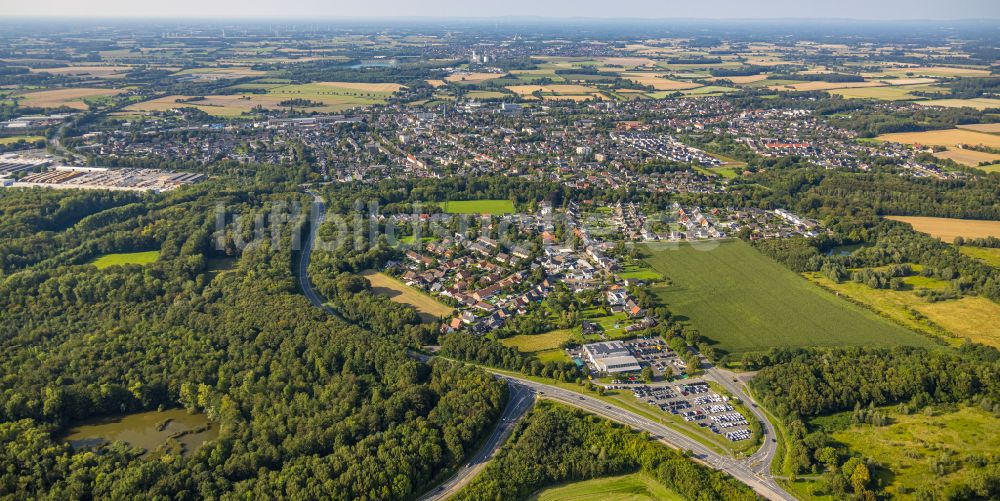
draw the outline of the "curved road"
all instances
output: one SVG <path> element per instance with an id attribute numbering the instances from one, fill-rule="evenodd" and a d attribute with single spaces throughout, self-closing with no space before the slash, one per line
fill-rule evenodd
<path id="1" fill-rule="evenodd" d="M 450 478 L 431 492 L 422 497 L 417 501 L 435 501 L 445 499 L 456 493 L 475 477 L 496 453 L 511 433 L 516 423 L 532 406 L 535 400 L 535 392 L 531 387 L 508 380 L 509 396 L 507 404 L 499 421 L 490 437 L 480 448 L 475 455 Z"/>
<path id="2" fill-rule="evenodd" d="M 705 371 L 706 375 L 721 385 L 734 396 L 740 399 L 754 415 L 763 426 L 763 445 L 753 454 L 748 459 L 748 463 L 758 474 L 770 476 L 770 468 L 775 455 L 777 453 L 776 430 L 763 411 L 759 408 L 754 400 L 745 389 L 742 376 L 727 370 L 717 368 L 711 365 Z"/>
<path id="3" fill-rule="evenodd" d="M 754 489 L 759 494 L 767 499 L 791 501 L 797 499 L 787 492 L 771 478 L 767 467 L 761 473 L 745 462 L 720 455 L 694 439 L 654 421 L 586 395 L 546 384 L 510 376 L 504 375 L 500 377 L 534 389 L 540 397 L 552 399 L 587 411 L 626 425 L 638 430 L 649 432 L 652 437 L 674 448 L 692 451 L 694 458 L 708 466 L 725 472 Z"/>
<path id="4" fill-rule="evenodd" d="M 307 191 L 313 198 L 309 215 L 310 229 L 300 254 L 298 276 L 302 292 L 313 305 L 324 310 L 330 314 L 339 317 L 337 313 L 326 305 L 313 288 L 308 272 L 308 268 L 316 237 L 320 227 L 325 219 L 325 204 L 321 196 L 314 192 Z"/>
<path id="5" fill-rule="evenodd" d="M 695 459 L 708 466 L 725 472 L 754 489 L 761 496 L 773 500 L 792 501 L 796 499 L 773 480 L 769 467 L 777 446 L 769 439 L 776 436 L 773 427 L 753 401 L 743 390 L 742 385 L 731 382 L 737 375 L 712 367 L 705 372 L 733 394 L 749 404 L 751 410 L 764 425 L 764 446 L 746 460 L 740 461 L 719 454 L 684 434 L 641 416 L 586 395 L 546 384 L 498 373 L 493 373 L 507 382 L 511 392 L 500 421 L 489 438 L 474 456 L 448 480 L 433 491 L 421 497 L 419 501 L 426 501 L 443 499 L 455 493 L 471 480 L 495 454 L 512 430 L 514 425 L 533 404 L 535 394 L 593 413 L 642 431 L 647 431 L 655 439 L 671 447 L 691 451 Z M 325 204 L 319 195 L 310 191 L 314 199 L 312 209 L 310 231 L 301 253 L 299 268 L 299 280 L 304 293 L 314 305 L 336 316 L 336 312 L 327 306 L 313 289 L 307 271 L 318 230 L 325 217 Z M 427 355 L 415 355 L 423 361 L 429 360 Z"/>

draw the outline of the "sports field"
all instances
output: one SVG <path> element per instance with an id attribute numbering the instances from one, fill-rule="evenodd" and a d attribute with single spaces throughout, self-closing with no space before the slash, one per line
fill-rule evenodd
<path id="1" fill-rule="evenodd" d="M 1000 135 L 991 134 L 956 128 L 956 129 L 935 130 L 931 131 L 884 134 L 876 138 L 883 141 L 889 141 L 906 144 L 919 144 L 925 146 L 945 146 L 952 147 L 960 144 L 971 145 L 981 145 L 1000 149 Z"/>
<path id="2" fill-rule="evenodd" d="M 655 269 L 672 281 L 671 285 L 651 289 L 673 314 L 686 319 L 705 336 L 718 343 L 716 347 L 731 353 L 765 350 L 771 347 L 870 345 L 908 345 L 931 346 L 932 340 L 897 325 L 819 288 L 777 263 L 764 256 L 742 241 L 734 240 L 707 247 L 684 245 L 675 249 L 659 249 L 647 245 L 645 259 Z"/>
<path id="3" fill-rule="evenodd" d="M 685 499 L 662 485 L 652 477 L 642 473 L 621 476 L 600 478 L 547 488 L 532 495 L 529 499 L 533 501 L 599 501 L 608 500 L 631 501 L 679 501 Z"/>
<path id="4" fill-rule="evenodd" d="M 449 201 L 444 204 L 444 209 L 445 213 L 458 214 L 504 214 L 516 212 L 513 203 L 509 200 L 467 200 L 463 201 Z"/>
<path id="5" fill-rule="evenodd" d="M 130 264 L 145 265 L 157 261 L 160 255 L 160 251 L 150 251 L 146 252 L 109 254 L 107 254 L 99 257 L 89 262 L 99 269 L 104 269 L 112 266 Z"/>
<path id="6" fill-rule="evenodd" d="M 954 241 L 955 237 L 961 236 L 967 238 L 1000 237 L 1000 221 L 970 220 L 964 219 L 912 216 L 887 216 L 885 218 L 910 224 L 915 231 L 926 233 L 949 243 Z"/>
<path id="7" fill-rule="evenodd" d="M 412 306 L 418 313 L 423 321 L 432 322 L 443 316 L 449 315 L 455 310 L 449 306 L 439 302 L 432 297 L 389 276 L 373 270 L 367 270 L 361 273 L 371 284 L 371 291 L 376 294 L 387 296 L 395 302 Z"/>

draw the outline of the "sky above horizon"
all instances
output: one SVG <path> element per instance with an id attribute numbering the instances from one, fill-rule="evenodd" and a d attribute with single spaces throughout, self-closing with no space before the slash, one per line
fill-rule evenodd
<path id="1" fill-rule="evenodd" d="M 305 19 L 359 17 L 494 17 L 517 16 L 613 18 L 671 18 L 742 19 L 823 18 L 878 20 L 913 19 L 988 19 L 1000 17 L 1000 0 L 834 0 L 716 0 L 701 2 L 686 0 L 508 0 L 496 2 L 482 2 L 474 0 L 174 0 L 155 2 L 133 0 L 0 0 L 2 12 L 19 16 L 89 17 L 278 18 Z"/>

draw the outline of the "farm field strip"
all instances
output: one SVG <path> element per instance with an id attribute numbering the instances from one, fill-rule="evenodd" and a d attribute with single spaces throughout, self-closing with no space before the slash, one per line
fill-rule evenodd
<path id="1" fill-rule="evenodd" d="M 648 245 L 646 260 L 652 267 L 670 280 L 672 284 L 652 289 L 675 315 L 686 317 L 704 335 L 717 343 L 717 348 L 733 353 L 764 350 L 776 346 L 911 345 L 930 346 L 932 341 L 818 288 L 801 277 L 761 254 L 743 241 L 723 241 L 710 251 L 686 245 L 674 250 L 652 250 Z"/>
<path id="2" fill-rule="evenodd" d="M 889 219 L 910 224 L 915 231 L 926 233 L 950 243 L 958 236 L 967 238 L 1000 237 L 1000 221 L 991 221 L 933 217 L 913 216 L 885 216 Z"/>

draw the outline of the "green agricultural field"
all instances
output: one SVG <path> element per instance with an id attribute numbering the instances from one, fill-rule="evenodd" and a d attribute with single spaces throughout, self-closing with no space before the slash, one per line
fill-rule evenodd
<path id="1" fill-rule="evenodd" d="M 108 254 L 99 257 L 93 260 L 89 263 L 95 266 L 99 269 L 104 269 L 112 266 L 130 264 L 145 265 L 157 261 L 160 255 L 160 251 L 155 251 L 130 253 Z"/>
<path id="2" fill-rule="evenodd" d="M 454 214 L 504 214 L 516 212 L 513 203 L 509 200 L 466 200 L 464 201 L 449 201 L 444 204 L 444 212 Z"/>
<path id="3" fill-rule="evenodd" d="M 671 285 L 651 289 L 674 315 L 687 318 L 703 335 L 718 343 L 716 347 L 731 353 L 741 353 L 780 347 L 860 345 L 907 345 L 930 346 L 934 344 L 929 339 L 895 324 L 823 290 L 763 255 L 742 241 L 734 240 L 698 246 L 684 245 L 678 248 L 659 249 L 647 245 L 645 259 L 655 269 L 671 281 Z"/>
<path id="4" fill-rule="evenodd" d="M 529 499 L 533 501 L 597 501 L 613 499 L 623 501 L 680 501 L 684 498 L 662 485 L 649 475 L 640 473 L 621 476 L 600 478 L 547 488 L 533 495 Z"/>

